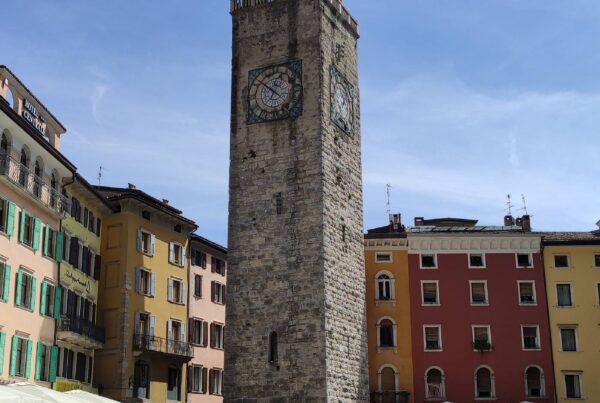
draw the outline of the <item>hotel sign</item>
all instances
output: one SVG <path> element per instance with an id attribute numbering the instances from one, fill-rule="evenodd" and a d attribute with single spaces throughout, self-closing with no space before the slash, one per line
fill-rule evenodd
<path id="1" fill-rule="evenodd" d="M 60 283 L 64 285 L 68 288 L 79 292 L 83 298 L 89 299 L 97 302 L 97 294 L 98 286 L 97 281 L 91 278 L 84 273 L 73 268 L 69 265 L 61 264 L 60 271 Z"/>
<path id="2" fill-rule="evenodd" d="M 46 134 L 46 123 L 43 117 L 39 113 L 37 109 L 28 99 L 23 99 L 23 106 L 22 117 L 29 123 L 39 132 L 44 136 L 48 135 Z"/>

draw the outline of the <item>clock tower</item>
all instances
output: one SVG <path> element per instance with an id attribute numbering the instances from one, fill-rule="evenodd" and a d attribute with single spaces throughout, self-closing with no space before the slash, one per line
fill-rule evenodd
<path id="1" fill-rule="evenodd" d="M 224 394 L 226 402 L 317 402 L 368 401 L 367 349 L 363 239 L 360 118 L 357 59 L 358 25 L 339 0 L 230 0 L 233 23 L 232 95 L 230 150 L 228 288 L 225 335 L 225 361 Z"/>

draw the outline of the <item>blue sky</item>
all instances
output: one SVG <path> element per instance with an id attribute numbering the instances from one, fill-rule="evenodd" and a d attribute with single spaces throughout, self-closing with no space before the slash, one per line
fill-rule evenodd
<path id="1" fill-rule="evenodd" d="M 345 0 L 345 4 L 361 24 L 360 62 L 365 228 L 386 224 L 386 184 L 391 184 L 391 210 L 402 213 L 404 223 L 411 223 L 414 216 L 436 217 L 449 216 L 476 218 L 483 224 L 501 224 L 507 193 L 513 194 L 515 215 L 521 213 L 521 194 L 525 194 L 535 230 L 589 230 L 600 217 L 600 72 L 600 2 L 589 0 L 563 1 L 470 0 Z M 102 185 L 126 186 L 129 181 L 156 197 L 167 199 L 200 225 L 199 233 L 226 245 L 231 27 L 227 0 L 172 0 L 114 0 L 92 1 L 52 0 L 4 0 L 0 63 L 9 66 L 68 128 L 61 150 L 93 184 L 100 165 L 104 167 Z"/>

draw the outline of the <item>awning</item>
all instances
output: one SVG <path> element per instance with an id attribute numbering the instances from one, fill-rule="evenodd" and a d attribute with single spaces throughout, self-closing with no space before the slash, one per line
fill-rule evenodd
<path id="1" fill-rule="evenodd" d="M 74 397 L 78 399 L 82 402 L 91 403 L 116 403 L 117 401 L 81 390 L 73 390 L 64 393 L 71 395 L 69 397 Z"/>
<path id="2" fill-rule="evenodd" d="M 0 403 L 6 402 L 17 403 L 116 403 L 116 401 L 78 390 L 76 390 L 64 393 L 40 386 L 24 382 L 20 382 L 7 385 L 0 385 Z"/>

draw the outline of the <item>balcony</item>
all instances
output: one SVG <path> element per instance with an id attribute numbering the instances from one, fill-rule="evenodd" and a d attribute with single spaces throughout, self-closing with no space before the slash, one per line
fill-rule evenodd
<path id="1" fill-rule="evenodd" d="M 142 334 L 134 334 L 133 341 L 133 348 L 138 351 L 160 353 L 182 358 L 188 360 L 193 357 L 193 346 L 189 343 L 171 339 L 162 338 L 150 335 Z"/>
<path id="2" fill-rule="evenodd" d="M 64 340 L 86 348 L 98 349 L 102 347 L 105 341 L 105 329 L 92 324 L 85 320 L 78 318 L 61 317 L 58 322 L 57 327 L 57 338 L 60 340 Z"/>
<path id="3" fill-rule="evenodd" d="M 491 345 L 487 339 L 478 339 L 473 342 L 473 349 L 476 350 L 480 352 L 490 351 L 492 350 L 492 346 Z"/>
<path id="4" fill-rule="evenodd" d="M 57 213 L 63 215 L 67 213 L 70 209 L 70 200 L 51 187 L 39 177 L 34 174 L 25 166 L 9 155 L 5 154 L 0 154 L 0 176 L 4 177 L 11 183 L 25 191 L 32 197 L 45 206 Z"/>

